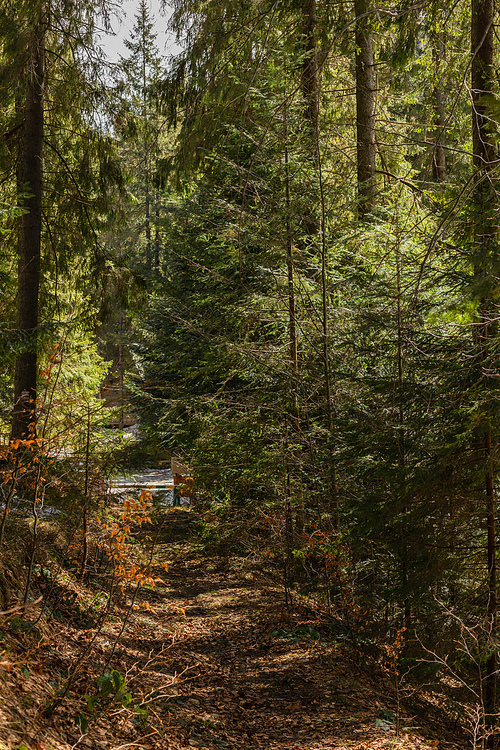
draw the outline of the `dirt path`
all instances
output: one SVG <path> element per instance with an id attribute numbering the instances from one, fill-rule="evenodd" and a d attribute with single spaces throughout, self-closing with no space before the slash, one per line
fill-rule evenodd
<path id="1" fill-rule="evenodd" d="M 284 606 L 283 591 L 254 565 L 241 559 L 215 560 L 197 555 L 185 537 L 189 514 L 181 512 L 171 516 L 162 547 L 169 569 L 163 585 L 148 594 L 149 603 L 154 611 L 146 618 L 138 616 L 126 650 L 140 647 L 143 661 L 147 650 L 148 666 L 138 666 L 130 686 L 138 685 L 145 696 L 159 689 L 158 671 L 168 676 L 177 675 L 166 697 L 155 701 L 151 708 L 166 732 L 164 739 L 151 738 L 151 747 L 191 747 L 236 750 L 258 748 L 293 748 L 307 750 L 342 748 L 422 748 L 439 742 L 439 748 L 454 747 L 438 727 L 426 726 L 425 739 L 419 731 L 405 728 L 422 722 L 398 707 L 391 687 L 352 664 L 343 646 L 307 636 L 307 625 L 300 625 L 308 614 L 300 611 L 292 619 Z M 396 732 L 398 720 L 402 728 Z"/>
<path id="2" fill-rule="evenodd" d="M 74 685 L 74 695 L 63 709 L 47 721 L 41 715 L 42 698 L 25 707 L 25 745 L 3 744 L 0 724 L 0 750 L 21 747 L 40 750 L 63 750 L 78 748 L 179 750 L 186 747 L 228 750 L 284 749 L 307 750 L 403 748 L 465 748 L 465 741 L 455 743 L 438 716 L 423 718 L 398 705 L 391 683 L 352 663 L 344 646 L 308 635 L 305 609 L 291 618 L 284 608 L 282 590 L 255 564 L 239 559 L 220 560 L 204 557 L 193 545 L 191 534 L 193 514 L 186 511 L 168 511 L 160 542 L 157 572 L 164 581 L 151 590 L 144 590 L 122 636 L 120 618 L 112 618 L 97 638 L 91 657 Z M 95 676 L 113 668 L 123 677 L 127 706 L 114 701 L 101 712 L 77 696 L 86 693 L 91 700 Z M 66 626 L 68 650 L 90 639 L 93 631 Z M 65 655 L 52 656 L 47 648 L 43 674 L 63 673 Z M 76 716 L 83 713 L 90 722 L 80 731 L 75 725 Z M 106 667 L 116 637 L 121 636 L 110 666 Z M 68 665 L 76 656 L 66 653 Z M 168 573 L 160 566 L 168 561 Z"/>

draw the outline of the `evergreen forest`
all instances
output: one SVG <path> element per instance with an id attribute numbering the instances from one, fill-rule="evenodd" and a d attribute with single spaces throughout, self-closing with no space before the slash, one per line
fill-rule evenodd
<path id="1" fill-rule="evenodd" d="M 107 60 L 101 41 L 121 12 L 112 0 L 0 0 L 0 750 L 205 747 L 232 750 L 295 750 L 500 747 L 499 643 L 497 562 L 500 467 L 500 8 L 491 0 L 164 0 L 164 16 L 154 17 L 148 0 L 136 0 L 132 27 L 118 62 Z M 232 663 L 251 640 L 253 649 L 289 648 L 289 657 L 317 686 L 334 685 L 333 664 L 358 677 L 354 692 L 366 701 L 378 683 L 388 686 L 362 710 L 372 714 L 367 725 L 337 708 L 322 716 L 317 699 L 282 680 L 275 692 L 304 723 L 275 736 L 263 708 L 271 699 L 256 694 L 259 672 L 231 692 L 227 674 L 206 665 L 209 646 Z M 129 480 L 136 473 L 170 468 L 171 460 L 184 467 L 171 504 L 155 485 Z M 230 585 L 246 587 L 245 624 L 215 598 L 191 611 L 194 600 Z M 180 52 L 167 56 L 157 43 L 160 25 L 176 36 Z M 190 617 L 203 619 L 196 654 L 185 639 Z M 220 706 L 209 710 L 207 674 L 211 671 Z M 197 689 L 201 697 L 193 715 L 185 713 Z M 251 597 L 268 596 L 267 610 Z"/>

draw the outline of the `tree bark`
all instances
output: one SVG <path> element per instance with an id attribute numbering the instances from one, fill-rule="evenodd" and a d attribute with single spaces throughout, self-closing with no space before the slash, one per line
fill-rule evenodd
<path id="1" fill-rule="evenodd" d="M 445 117 L 444 98 L 440 87 L 436 87 L 433 94 L 434 102 L 434 137 L 433 160 L 432 166 L 433 168 L 433 177 L 434 181 L 439 183 L 445 181 L 447 177 L 446 154 L 443 139 L 445 124 Z"/>
<path id="2" fill-rule="evenodd" d="M 483 171 L 483 177 L 488 176 L 492 169 L 492 164 L 495 159 L 495 150 L 491 135 L 488 131 L 488 119 L 484 104 L 479 101 L 483 95 L 492 93 L 494 80 L 493 59 L 493 48 L 494 34 L 493 23 L 494 9 L 493 0 L 472 0 L 471 46 L 472 62 L 471 68 L 473 109 L 472 114 L 473 158 L 474 166 Z"/>
<path id="3" fill-rule="evenodd" d="M 496 155 L 487 113 L 482 98 L 486 94 L 492 94 L 494 87 L 493 55 L 494 51 L 494 0 L 472 0 L 471 13 L 471 56 L 472 120 L 473 164 L 476 170 L 475 179 L 475 198 L 478 209 L 475 231 L 475 256 L 479 259 L 475 263 L 475 276 L 480 281 L 488 271 L 494 256 L 498 255 L 497 244 L 498 225 L 495 216 L 496 202 L 494 198 L 494 171 Z M 486 422 L 483 435 L 484 444 L 487 548 L 487 565 L 489 645 L 485 677 L 484 706 L 487 729 L 493 723 L 496 706 L 496 681 L 497 659 L 496 653 L 497 627 L 496 532 L 495 524 L 496 508 L 496 495 L 492 457 L 492 433 L 488 410 L 488 392 L 491 384 L 485 374 L 484 379 Z M 492 308 L 493 290 L 483 289 L 479 302 L 476 340 L 480 348 L 481 362 L 488 357 L 496 330 Z M 490 736 L 489 745 L 493 747 L 494 739 Z"/>
<path id="4" fill-rule="evenodd" d="M 376 151 L 375 128 L 375 98 L 373 37 L 368 28 L 368 0 L 355 0 L 354 7 L 356 18 L 355 33 L 356 55 L 356 108 L 358 215 L 363 220 L 374 209 L 376 197 Z"/>
<path id="5" fill-rule="evenodd" d="M 298 416 L 298 378 L 299 374 L 298 359 L 298 344 L 297 337 L 295 291 L 292 231 L 290 224 L 291 203 L 289 165 L 288 142 L 288 133 L 287 110 L 285 100 L 283 119 L 284 125 L 285 186 L 285 199 L 287 215 L 286 220 L 286 254 L 288 289 L 288 314 L 290 367 L 292 376 L 292 385 L 291 389 L 293 402 L 291 407 L 292 421 L 296 424 Z"/>
<path id="6" fill-rule="evenodd" d="M 317 36 L 316 0 L 304 0 L 302 7 L 304 44 L 304 58 L 302 70 L 302 92 L 305 106 L 304 111 L 304 122 L 309 141 L 308 148 L 312 164 L 317 172 L 317 137 L 319 117 L 319 78 Z M 303 217 L 306 234 L 309 238 L 314 238 L 319 234 L 320 228 L 319 214 L 315 205 L 311 205 Z"/>
<path id="7" fill-rule="evenodd" d="M 150 200 L 149 164 L 149 154 L 147 141 L 144 145 L 145 163 L 145 225 L 146 247 L 146 256 L 147 278 L 148 286 L 151 282 L 153 264 L 151 234 Z"/>
<path id="8" fill-rule="evenodd" d="M 302 8 L 303 19 L 304 49 L 305 54 L 302 71 L 302 90 L 305 103 L 305 108 L 304 115 L 311 131 L 312 138 L 315 139 L 316 129 L 319 116 L 319 80 L 318 57 L 316 25 L 317 25 L 316 12 L 316 0 L 304 0 Z M 315 155 L 315 149 L 311 152 Z"/>
<path id="9" fill-rule="evenodd" d="M 160 218 L 159 201 L 159 192 L 157 188 L 155 191 L 155 228 L 154 251 L 154 269 L 156 274 L 160 273 L 159 272 L 160 266 L 160 241 L 159 222 Z"/>
<path id="10" fill-rule="evenodd" d="M 497 614 L 498 605 L 497 598 L 496 551 L 496 503 L 493 468 L 491 458 L 492 440 L 491 429 L 487 428 L 485 435 L 484 444 L 485 448 L 486 472 L 487 558 L 488 582 L 488 606 L 487 610 L 490 632 L 490 644 L 491 652 L 488 656 L 486 664 L 485 684 L 485 714 L 492 717 L 496 710 L 496 681 L 497 659 L 496 652 Z"/>
<path id="11" fill-rule="evenodd" d="M 445 43 L 443 31 L 436 31 L 433 42 L 434 50 L 435 83 L 433 94 L 433 136 L 434 142 L 432 154 L 432 164 L 433 180 L 439 183 L 447 180 L 446 153 L 444 145 L 446 120 L 444 89 L 443 78 L 441 72 L 443 68 L 445 56 Z M 434 9 L 434 13 L 438 12 L 437 3 Z"/>
<path id="12" fill-rule="evenodd" d="M 18 328 L 25 340 L 22 353 L 16 358 L 14 388 L 14 405 L 11 435 L 12 439 L 33 437 L 36 429 L 37 367 L 37 329 L 39 320 L 38 307 L 40 272 L 42 215 L 44 114 L 45 22 L 43 5 L 37 23 L 30 36 L 24 115 L 24 127 L 20 168 L 19 172 L 20 204 L 25 211 L 20 220 L 18 271 L 18 293 L 17 304 Z"/>

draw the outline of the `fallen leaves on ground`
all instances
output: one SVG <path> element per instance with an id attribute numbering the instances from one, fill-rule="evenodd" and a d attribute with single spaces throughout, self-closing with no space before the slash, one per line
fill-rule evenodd
<path id="1" fill-rule="evenodd" d="M 362 668 L 354 662 L 345 645 L 329 641 L 284 637 L 305 618 L 299 607 L 292 614 L 285 609 L 281 587 L 253 564 L 251 571 L 240 559 L 211 559 L 198 552 L 189 539 L 191 513 L 166 511 L 165 531 L 160 540 L 154 574 L 163 580 L 154 589 L 142 589 L 123 633 L 122 616 L 129 603 L 124 598 L 121 611 L 113 611 L 100 631 L 91 623 L 75 624 L 69 607 L 53 620 L 41 618 L 32 632 L 7 629 L 4 635 L 4 652 L 0 662 L 0 750 L 66 750 L 102 748 L 106 750 L 208 748 L 215 750 L 362 750 L 438 748 L 442 750 L 464 747 L 467 741 L 460 727 L 449 725 L 432 703 L 420 695 L 418 713 L 411 710 L 412 700 L 398 703 L 393 684 L 372 666 Z M 96 680 L 114 671 L 123 678 L 123 688 L 105 697 Z M 56 700 L 78 659 L 79 669 L 67 697 L 48 717 L 45 708 Z M 422 716 L 422 702 L 429 713 Z"/>

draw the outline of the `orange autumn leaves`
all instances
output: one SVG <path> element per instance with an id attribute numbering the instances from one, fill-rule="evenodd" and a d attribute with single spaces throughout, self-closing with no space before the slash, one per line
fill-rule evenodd
<path id="1" fill-rule="evenodd" d="M 152 522 L 150 512 L 152 505 L 150 492 L 142 491 L 138 499 L 128 498 L 123 501 L 123 510 L 118 519 L 112 521 L 96 519 L 102 531 L 102 544 L 114 566 L 114 573 L 122 591 L 130 584 L 134 584 L 139 587 L 147 585 L 153 586 L 162 579 L 149 574 L 149 564 L 143 565 L 133 560 L 129 543 L 132 527 Z"/>

